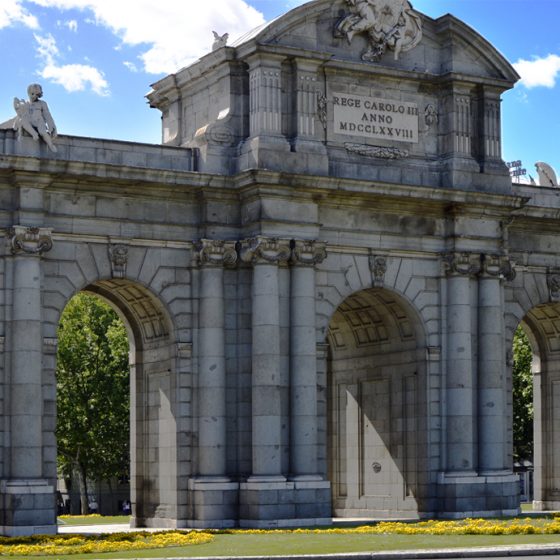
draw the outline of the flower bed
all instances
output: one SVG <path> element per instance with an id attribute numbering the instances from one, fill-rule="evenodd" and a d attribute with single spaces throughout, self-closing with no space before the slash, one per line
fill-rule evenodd
<path id="1" fill-rule="evenodd" d="M 244 534 L 289 533 L 359 534 L 385 535 L 389 534 L 410 535 L 511 535 L 534 534 L 560 534 L 560 516 L 551 518 L 517 518 L 504 520 L 488 519 L 467 519 L 455 521 L 445 521 L 433 520 L 407 523 L 399 522 L 381 522 L 371 525 L 349 528 L 332 528 L 310 529 L 305 528 L 288 530 L 279 529 L 273 530 L 247 529 L 229 529 L 213 531 L 222 534 Z"/>
<path id="2" fill-rule="evenodd" d="M 195 531 L 184 532 L 178 531 L 163 531 L 161 532 L 140 532 L 118 533 L 107 535 L 57 535 L 53 536 L 41 535 L 28 537 L 6 538 L 0 538 L 0 556 L 44 556 L 74 554 L 110 552 L 173 547 L 208 543 L 214 538 L 210 533 Z"/>

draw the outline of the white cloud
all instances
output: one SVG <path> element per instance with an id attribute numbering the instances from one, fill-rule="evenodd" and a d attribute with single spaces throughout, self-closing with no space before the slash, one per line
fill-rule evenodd
<path id="1" fill-rule="evenodd" d="M 128 61 L 124 61 L 123 64 L 126 68 L 135 73 L 138 72 L 138 69 L 136 65 L 132 62 Z"/>
<path id="2" fill-rule="evenodd" d="M 108 85 L 101 72 L 95 67 L 79 64 L 70 64 L 59 66 L 52 64 L 47 64 L 40 73 L 41 77 L 63 86 L 69 92 L 84 91 L 89 87 L 95 93 L 101 96 L 105 96 L 109 95 Z"/>
<path id="3" fill-rule="evenodd" d="M 557 78 L 560 76 L 560 56 L 553 54 L 549 54 L 548 56 L 541 58 L 534 57 L 532 60 L 521 59 L 512 64 L 521 77 L 520 84 L 527 88 L 542 87 L 552 88 L 555 87 Z"/>
<path id="4" fill-rule="evenodd" d="M 21 5 L 20 0 L 0 0 L 0 29 L 11 26 L 15 24 L 20 23 L 32 29 L 39 29 L 39 24 L 37 18 L 30 13 Z"/>
<path id="5" fill-rule="evenodd" d="M 174 72 L 211 50 L 213 40 L 212 31 L 214 30 L 221 34 L 228 32 L 232 40 L 264 22 L 262 14 L 249 5 L 245 0 L 214 0 L 194 3 L 190 0 L 123 0 L 113 0 L 27 0 L 41 6 L 62 9 L 79 9 L 92 12 L 97 24 L 107 27 L 127 45 L 132 46 L 147 45 L 141 56 L 146 71 L 154 74 Z"/>
<path id="6" fill-rule="evenodd" d="M 69 30 L 73 32 L 77 32 L 78 28 L 78 24 L 76 20 L 67 20 L 69 21 L 65 21 L 64 24 Z"/>
<path id="7" fill-rule="evenodd" d="M 81 64 L 67 64 L 63 65 L 57 64 L 57 59 L 59 52 L 55 38 L 50 34 L 44 36 L 33 34 L 38 45 L 37 49 L 37 53 L 44 63 L 43 69 L 39 71 L 39 75 L 43 78 L 63 86 L 69 92 L 83 91 L 87 89 L 91 89 L 95 93 L 101 96 L 105 96 L 109 95 L 109 89 L 108 84 L 103 75 L 103 73 L 93 66 Z"/>

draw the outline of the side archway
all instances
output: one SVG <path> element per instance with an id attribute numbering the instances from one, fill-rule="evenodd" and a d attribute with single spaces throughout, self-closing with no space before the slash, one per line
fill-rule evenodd
<path id="1" fill-rule="evenodd" d="M 525 316 L 520 324 L 528 337 L 533 354 L 532 368 L 533 378 L 534 422 L 534 509 L 539 510 L 557 510 L 560 506 L 560 428 L 560 357 L 560 302 L 536 305 Z"/>
<path id="2" fill-rule="evenodd" d="M 414 516 L 424 509 L 422 491 L 427 485 L 425 470 L 427 441 L 426 408 L 426 347 L 424 330 L 420 319 L 411 305 L 400 296 L 386 289 L 370 288 L 351 294 L 336 309 L 329 324 L 327 339 L 329 348 L 328 367 L 328 425 L 329 477 L 332 483 L 334 515 L 342 517 L 379 517 Z"/>
<path id="3" fill-rule="evenodd" d="M 138 283 L 123 279 L 99 280 L 84 287 L 81 291 L 99 296 L 113 307 L 123 320 L 127 328 L 130 348 L 130 394 L 131 472 L 130 483 L 133 526 L 175 526 L 178 518 L 177 481 L 178 476 L 177 457 L 177 378 L 175 372 L 176 354 L 171 321 L 163 304 L 145 287 Z"/>

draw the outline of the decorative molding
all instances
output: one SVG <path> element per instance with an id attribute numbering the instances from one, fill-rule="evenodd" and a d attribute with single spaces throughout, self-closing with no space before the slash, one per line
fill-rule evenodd
<path id="1" fill-rule="evenodd" d="M 43 337 L 43 353 L 49 355 L 55 355 L 57 352 L 58 341 L 56 337 Z"/>
<path id="2" fill-rule="evenodd" d="M 427 347 L 426 348 L 426 358 L 428 361 L 435 362 L 439 362 L 441 359 L 441 347 L 437 346 L 429 346 Z"/>
<path id="3" fill-rule="evenodd" d="M 428 104 L 425 109 L 424 113 L 424 117 L 425 123 L 428 129 L 435 125 L 439 123 L 439 116 L 437 111 L 434 105 Z"/>
<path id="4" fill-rule="evenodd" d="M 472 276 L 478 274 L 481 269 L 481 257 L 479 253 L 461 252 L 452 252 L 443 255 L 443 262 L 445 269 L 446 275 L 453 275 Z"/>
<path id="5" fill-rule="evenodd" d="M 326 244 L 321 242 L 302 240 L 297 240 L 292 243 L 292 248 L 291 261 L 293 264 L 308 265 L 313 266 L 322 262 L 327 257 Z"/>
<path id="6" fill-rule="evenodd" d="M 515 280 L 516 274 L 514 267 L 514 264 L 508 256 L 502 255 L 483 254 L 481 257 L 481 264 L 482 266 L 481 271 L 483 275 L 494 277 L 500 277 L 510 281 Z"/>
<path id="7" fill-rule="evenodd" d="M 334 37 L 345 37 L 350 45 L 355 34 L 365 34 L 368 46 L 361 56 L 362 60 L 368 62 L 378 62 L 388 49 L 393 51 L 395 60 L 399 59 L 400 53 L 408 51 L 418 45 L 422 38 L 422 21 L 420 15 L 413 10 L 409 0 L 345 0 L 351 11 L 339 20 L 335 26 Z"/>
<path id="8" fill-rule="evenodd" d="M 258 236 L 257 238 L 241 241 L 241 258 L 243 262 L 254 264 L 261 264 L 265 263 L 274 264 L 285 264 L 290 260 L 291 254 L 290 242 L 285 240 L 281 240 L 277 238 L 269 238 Z"/>
<path id="9" fill-rule="evenodd" d="M 550 301 L 552 302 L 556 302 L 560 301 L 560 268 L 549 268 L 547 272 L 547 285 L 548 285 Z"/>
<path id="10" fill-rule="evenodd" d="M 177 343 L 177 354 L 179 358 L 189 359 L 192 358 L 192 353 L 193 347 L 192 343 L 188 342 L 181 342 Z"/>
<path id="11" fill-rule="evenodd" d="M 327 120 L 328 116 L 327 107 L 327 99 L 325 95 L 321 93 L 317 93 L 317 116 L 325 130 L 327 129 Z"/>
<path id="12" fill-rule="evenodd" d="M 52 238 L 52 228 L 28 227 L 18 225 L 8 229 L 8 236 L 12 254 L 16 255 L 22 253 L 33 255 L 40 255 L 51 250 L 53 245 Z"/>
<path id="13" fill-rule="evenodd" d="M 195 243 L 196 258 L 199 265 L 218 266 L 233 266 L 237 263 L 238 257 L 236 249 L 236 243 L 232 241 L 202 239 Z"/>
<path id="14" fill-rule="evenodd" d="M 372 274 L 373 286 L 380 288 L 384 286 L 384 281 L 387 268 L 387 260 L 385 256 L 381 256 L 369 255 L 369 267 Z"/>
<path id="15" fill-rule="evenodd" d="M 344 145 L 347 151 L 353 153 L 368 157 L 386 159 L 394 160 L 407 158 L 409 155 L 408 151 L 393 147 L 374 146 L 352 143 L 345 143 Z"/>
<path id="16" fill-rule="evenodd" d="M 124 278 L 126 274 L 126 270 L 128 259 L 128 246 L 123 244 L 112 244 L 108 246 L 108 250 L 111 266 L 112 278 Z"/>

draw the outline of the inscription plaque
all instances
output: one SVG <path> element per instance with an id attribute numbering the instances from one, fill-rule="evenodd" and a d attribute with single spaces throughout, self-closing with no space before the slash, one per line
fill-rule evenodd
<path id="1" fill-rule="evenodd" d="M 333 93 L 332 98 L 334 113 L 334 132 L 339 134 L 401 142 L 417 143 L 419 127 L 418 110 L 417 104 L 378 98 L 359 96 L 342 93 Z"/>

